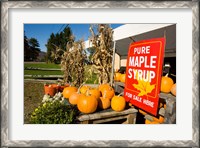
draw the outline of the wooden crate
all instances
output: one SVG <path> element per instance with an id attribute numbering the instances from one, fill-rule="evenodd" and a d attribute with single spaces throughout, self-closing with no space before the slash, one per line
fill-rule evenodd
<path id="1" fill-rule="evenodd" d="M 167 124 L 175 124 L 176 122 L 176 97 L 174 96 L 170 93 L 160 93 L 159 96 L 160 100 L 158 100 L 166 105 L 165 109 L 164 107 L 159 108 L 158 115 L 159 113 L 159 115 L 164 117 L 164 122 L 162 123 Z M 115 82 L 114 85 L 115 91 L 118 93 L 122 93 L 124 90 L 124 83 L 120 82 Z M 146 114 L 145 117 L 145 119 L 152 121 L 154 117 L 152 115 Z"/>
<path id="2" fill-rule="evenodd" d="M 84 114 L 80 115 L 77 119 L 83 124 L 99 124 L 118 121 L 124 119 L 126 121 L 121 124 L 135 124 L 136 122 L 136 118 L 138 110 L 137 110 L 134 108 L 130 108 L 120 112 L 113 111 L 112 109 L 109 109 L 93 113 L 94 114 Z"/>

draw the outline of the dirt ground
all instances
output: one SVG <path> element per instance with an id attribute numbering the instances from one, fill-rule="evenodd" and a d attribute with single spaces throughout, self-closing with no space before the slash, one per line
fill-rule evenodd
<path id="1" fill-rule="evenodd" d="M 25 81 L 24 84 L 24 123 L 26 124 L 30 123 L 29 122 L 30 115 L 35 108 L 41 103 L 44 93 L 44 83 L 39 82 L 35 82 Z"/>

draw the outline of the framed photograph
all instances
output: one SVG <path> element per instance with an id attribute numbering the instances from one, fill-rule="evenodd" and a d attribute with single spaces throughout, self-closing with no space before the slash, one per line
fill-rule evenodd
<path id="1" fill-rule="evenodd" d="M 157 147 L 199 147 L 199 62 L 199 2 L 195 1 L 161 1 L 157 2 L 153 1 L 123 1 L 42 1 L 1 1 L 1 82 L 1 147 L 73 147 L 77 146 L 92 147 Z M 125 55 L 122 47 L 131 45 L 123 37 L 127 34 L 135 35 L 135 38 L 128 38 L 133 42 L 138 41 L 143 39 L 148 41 L 148 48 L 151 46 L 149 36 L 154 39 L 154 34 L 145 34 L 145 31 L 156 30 L 159 35 L 159 28 L 169 29 L 170 35 L 161 29 L 164 38 L 166 38 L 166 49 L 176 49 L 174 53 L 164 53 L 171 57 L 177 57 L 171 64 L 175 67 L 177 88 L 176 89 L 176 97 L 175 114 L 168 116 L 167 121 L 176 121 L 172 124 L 71 124 L 39 124 L 35 119 L 35 124 L 30 124 L 26 119 L 26 115 L 25 111 L 30 111 L 32 106 L 29 101 L 24 104 L 25 94 L 35 91 L 29 88 L 29 84 L 25 82 L 25 75 L 29 77 L 25 70 L 32 70 L 29 66 L 25 66 L 25 59 L 29 61 L 40 60 L 44 60 L 41 54 L 40 59 L 34 59 L 34 53 L 25 56 L 24 46 L 26 45 L 37 50 L 38 44 L 37 40 L 35 40 L 34 35 L 43 36 L 47 35 L 43 31 L 50 25 L 52 30 L 55 29 L 57 34 L 62 30 L 65 24 L 65 29 L 69 26 L 76 26 L 75 30 L 84 29 L 84 26 L 90 24 L 111 24 L 111 27 L 118 27 L 124 24 L 125 31 L 122 30 L 115 34 L 119 42 L 115 42 L 116 52 L 121 54 L 121 63 L 127 56 L 127 50 Z M 151 90 L 144 92 L 140 91 L 140 96 L 149 93 L 152 91 L 152 97 L 155 93 L 153 90 L 155 86 L 148 84 Z M 149 48 L 139 50 L 139 44 L 134 44 L 138 49 L 137 53 L 142 52 L 149 54 Z M 44 47 L 53 46 L 57 49 L 68 47 L 59 47 L 55 45 L 48 45 L 48 40 L 44 40 Z M 130 93 L 132 85 L 126 82 L 126 86 L 130 87 L 125 91 Z M 151 112 L 156 116 L 158 104 Z M 156 72 L 162 73 L 156 70 L 152 72 L 152 82 Z M 132 62 L 129 66 L 137 66 L 140 64 Z M 27 30 L 33 32 L 32 36 L 27 35 Z M 138 85 L 134 85 L 136 92 L 140 84 L 138 80 Z M 146 105 L 152 106 L 151 102 L 147 99 Z M 33 29 L 37 24 L 41 31 Z M 155 60 L 150 65 L 154 67 Z M 165 39 L 162 38 L 162 43 L 165 43 Z M 31 98 L 32 100 L 37 101 L 37 98 Z M 138 102 L 141 98 L 135 98 Z M 93 118 L 90 115 L 86 118 Z M 57 28 L 52 28 L 57 24 Z M 139 59 L 144 61 L 144 57 Z M 41 67 L 44 71 L 46 67 Z M 88 34 L 84 35 L 87 39 Z M 148 110 L 149 107 L 143 107 Z M 150 27 L 154 26 L 155 30 Z M 140 32 L 140 37 L 137 33 Z M 157 55 L 161 54 L 158 51 Z M 37 113 L 38 107 L 35 111 Z M 158 45 L 152 45 L 153 47 Z"/>

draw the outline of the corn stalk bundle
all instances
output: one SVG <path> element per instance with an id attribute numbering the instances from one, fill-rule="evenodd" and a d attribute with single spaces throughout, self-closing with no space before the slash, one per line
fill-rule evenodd
<path id="1" fill-rule="evenodd" d="M 113 31 L 108 24 L 100 24 L 96 26 L 98 34 L 98 35 L 95 34 L 94 29 L 95 26 L 90 26 L 91 37 L 89 39 L 93 46 L 96 50 L 91 59 L 92 63 L 93 63 L 92 68 L 96 70 L 97 70 L 99 77 L 99 84 L 109 83 L 111 79 L 110 75 L 112 67 L 112 63 L 113 45 Z"/>
<path id="2" fill-rule="evenodd" d="M 75 42 L 71 42 L 71 43 L 67 45 L 69 50 L 65 51 L 63 55 L 62 54 L 61 65 L 61 69 L 64 73 L 64 79 L 63 79 L 65 83 L 70 83 L 74 86 L 78 87 L 83 83 L 84 79 L 84 65 L 86 57 L 86 53 L 85 53 L 83 41 L 79 41 Z"/>
<path id="3" fill-rule="evenodd" d="M 71 85 L 79 87 L 83 82 L 84 78 L 84 65 L 86 57 L 86 53 L 84 49 L 84 44 L 82 40 L 74 42 L 74 36 L 71 36 L 66 46 L 66 51 L 53 44 L 55 46 L 55 50 L 51 53 L 51 57 L 55 60 L 59 58 L 61 59 L 61 69 L 64 73 L 63 78 L 63 83 L 71 83 Z"/>

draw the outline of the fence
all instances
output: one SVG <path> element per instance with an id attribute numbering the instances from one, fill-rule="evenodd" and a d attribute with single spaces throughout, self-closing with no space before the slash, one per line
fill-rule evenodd
<path id="1" fill-rule="evenodd" d="M 25 74 L 24 77 L 26 81 L 30 81 L 43 82 L 52 82 L 57 80 L 60 81 L 63 79 L 63 75 L 59 75 L 55 74 L 57 75 L 40 74 Z M 47 68 L 43 68 L 29 67 L 25 67 L 24 70 L 28 70 L 41 71 L 61 71 L 61 69 Z"/>

